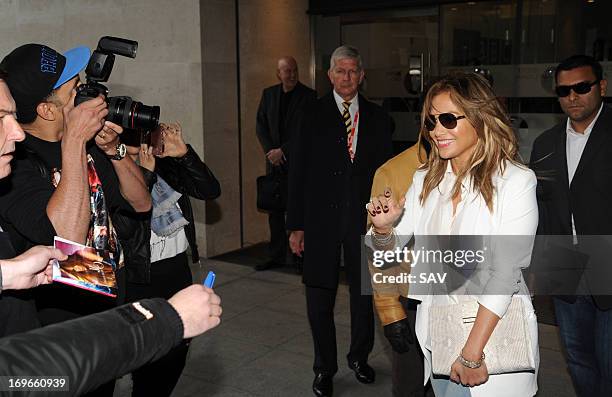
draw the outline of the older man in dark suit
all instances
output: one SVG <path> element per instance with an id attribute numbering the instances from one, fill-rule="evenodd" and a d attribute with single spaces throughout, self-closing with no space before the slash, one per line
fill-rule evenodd
<path id="1" fill-rule="evenodd" d="M 298 125 L 299 114 L 307 104 L 316 100 L 316 92 L 299 82 L 297 61 L 292 57 L 286 56 L 278 59 L 277 76 L 281 83 L 264 89 L 257 113 L 256 133 L 266 156 L 266 170 L 268 174 L 273 173 L 280 179 L 285 181 L 280 186 L 287 186 L 287 160 L 291 135 Z M 256 270 L 265 270 L 275 267 L 282 266 L 285 262 L 287 251 L 287 234 L 285 226 L 285 211 L 269 212 L 270 240 L 270 261 L 256 266 Z"/>
<path id="2" fill-rule="evenodd" d="M 374 324 L 371 295 L 361 295 L 361 283 L 369 283 L 368 279 L 360 280 L 360 236 L 365 233 L 367 216 L 364 206 L 369 200 L 372 181 L 376 169 L 391 157 L 393 122 L 387 113 L 358 93 L 358 88 L 364 77 L 361 57 L 355 47 L 341 46 L 332 53 L 328 75 L 334 90 L 324 96 L 305 111 L 302 124 L 293 142 L 289 184 L 289 197 L 287 227 L 291 230 L 290 243 L 292 251 L 298 255 L 305 251 L 303 277 L 306 288 L 307 311 L 314 341 L 315 354 L 313 392 L 318 396 L 331 396 L 333 390 L 332 377 L 337 371 L 337 354 L 334 319 L 334 307 L 339 278 L 341 248 L 344 255 L 344 264 L 350 292 L 351 330 L 351 346 L 347 357 L 349 366 L 355 373 L 358 380 L 363 383 L 375 382 L 375 371 L 366 363 L 374 342 Z"/>
<path id="3" fill-rule="evenodd" d="M 612 109 L 602 103 L 608 85 L 603 76 L 601 65 L 590 56 L 578 55 L 569 58 L 560 63 L 556 70 L 556 91 L 561 107 L 569 119 L 543 133 L 535 140 L 530 160 L 531 166 L 538 176 L 538 199 L 540 218 L 538 233 L 546 235 L 567 235 L 571 250 L 588 254 L 589 260 L 581 277 L 575 278 L 578 283 L 575 291 L 563 291 L 573 295 L 554 298 L 554 303 L 562 341 L 566 350 L 569 369 L 579 396 L 612 396 L 612 280 L 609 253 L 612 248 L 605 237 L 612 235 L 612 210 L 610 206 L 612 195 Z M 574 256 L 570 255 L 558 259 L 561 263 Z"/>

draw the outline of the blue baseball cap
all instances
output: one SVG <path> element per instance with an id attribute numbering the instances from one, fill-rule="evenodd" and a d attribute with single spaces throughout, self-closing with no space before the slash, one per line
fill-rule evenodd
<path id="1" fill-rule="evenodd" d="M 83 70 L 84 70 L 87 65 L 91 55 L 89 47 L 79 46 L 66 51 L 63 55 L 65 58 L 65 65 L 58 79 L 53 88 L 56 89 L 73 78 Z"/>
<path id="2" fill-rule="evenodd" d="M 4 58 L 0 64 L 0 68 L 7 76 L 5 80 L 17 105 L 17 115 L 20 122 L 29 123 L 36 119 L 36 108 L 50 93 L 73 78 L 87 66 L 90 56 L 89 48 L 82 46 L 71 49 L 63 55 L 49 47 L 39 44 L 27 44 L 17 48 Z"/>

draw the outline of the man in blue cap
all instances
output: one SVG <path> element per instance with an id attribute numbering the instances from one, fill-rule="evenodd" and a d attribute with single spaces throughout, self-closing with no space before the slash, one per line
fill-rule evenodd
<path id="1" fill-rule="evenodd" d="M 120 211 L 124 213 L 147 212 L 151 207 L 150 195 L 138 166 L 125 153 L 125 147 L 118 141 L 123 127 L 104 120 L 108 112 L 105 98 L 100 96 L 74 107 L 74 100 L 80 72 L 86 67 L 91 54 L 87 47 L 77 47 L 62 54 L 42 44 L 26 44 L 15 49 L 1 61 L 0 70 L 15 100 L 18 120 L 26 135 L 25 140 L 16 145 L 12 176 L 0 187 L 0 225 L 9 236 L 18 254 L 35 245 L 52 245 L 55 235 L 109 252 L 117 262 L 117 277 L 121 302 L 123 275 L 123 253 L 118 233 L 112 222 L 112 216 Z M 43 326 L 114 307 L 116 303 L 113 299 L 74 288 L 55 284 L 37 292 L 38 317 Z M 112 395 L 114 382 L 102 393 Z"/>
<path id="2" fill-rule="evenodd" d="M 12 293 L 51 282 L 51 259 L 65 260 L 67 256 L 59 250 L 50 247 L 36 246 L 17 256 L 5 232 L 0 229 L 0 336 L 18 332 L 16 335 L 0 338 L 0 379 L 0 390 L 8 390 L 8 377 L 13 379 L 36 376 L 63 376 L 62 380 L 56 379 L 54 385 L 59 386 L 62 381 L 65 388 L 72 395 L 82 395 L 95 389 L 95 395 L 107 394 L 112 396 L 112 382 L 103 390 L 97 388 L 102 384 L 164 356 L 184 339 L 194 337 L 219 325 L 221 312 L 220 299 L 209 286 L 191 285 L 178 292 L 167 300 L 159 298 L 141 300 L 115 309 L 27 332 L 21 332 L 15 329 L 15 323 L 22 323 L 29 309 L 36 315 L 33 306 L 20 306 Z M 16 105 L 5 82 L 6 75 L 0 69 L 0 180 L 9 177 L 16 143 L 24 140 L 25 135 L 16 118 L 17 112 Z"/>
<path id="3" fill-rule="evenodd" d="M 36 244 L 52 245 L 55 235 L 102 250 L 108 250 L 117 261 L 119 270 L 124 263 L 120 240 L 110 218 L 117 212 L 148 212 L 151 207 L 151 197 L 138 167 L 129 157 L 125 157 L 125 148 L 118 142 L 123 127 L 104 120 L 108 112 L 105 98 L 100 96 L 74 107 L 74 99 L 79 79 L 78 73 L 86 67 L 91 54 L 87 47 L 78 47 L 61 54 L 46 46 L 38 44 L 26 44 L 14 50 L 1 61 L 0 68 L 16 103 L 18 121 L 26 133 L 25 140 L 16 146 L 13 174 L 1 189 L 0 206 L 0 226 L 10 234 L 13 245 L 19 253 Z M 114 306 L 115 302 L 107 298 L 68 287 L 53 286 L 38 303 L 42 324 L 60 321 Z"/>

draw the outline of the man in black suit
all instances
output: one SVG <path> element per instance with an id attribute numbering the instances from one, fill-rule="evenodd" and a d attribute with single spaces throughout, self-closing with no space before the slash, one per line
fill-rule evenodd
<path id="1" fill-rule="evenodd" d="M 307 104 L 316 100 L 316 92 L 298 81 L 298 68 L 296 60 L 292 57 L 286 56 L 278 60 L 277 76 L 281 83 L 264 89 L 257 113 L 256 133 L 266 156 L 266 170 L 268 174 L 273 173 L 283 180 L 280 186 L 287 187 L 287 159 L 292 132 L 297 128 L 300 113 Z M 285 211 L 269 212 L 270 240 L 270 260 L 266 263 L 257 265 L 256 270 L 265 270 L 283 265 L 286 261 L 287 247 L 287 234 L 285 224 Z"/>
<path id="2" fill-rule="evenodd" d="M 361 295 L 360 258 L 360 236 L 365 234 L 367 215 L 364 207 L 368 200 L 375 170 L 391 157 L 393 122 L 387 113 L 358 93 L 358 88 L 364 77 L 361 58 L 355 47 L 341 46 L 332 53 L 328 75 L 334 90 L 322 97 L 305 111 L 302 124 L 292 144 L 287 225 L 290 231 L 290 247 L 295 254 L 306 252 L 304 258 L 303 281 L 306 286 L 307 311 L 314 341 L 315 354 L 313 392 L 318 396 L 332 396 L 332 377 L 337 371 L 337 354 L 334 319 L 334 307 L 339 278 L 341 248 L 344 255 L 344 264 L 350 292 L 351 330 L 351 346 L 347 357 L 349 367 L 354 370 L 358 380 L 363 383 L 375 382 L 375 371 L 366 363 L 374 342 L 374 324 L 371 295 Z"/>
<path id="3" fill-rule="evenodd" d="M 579 396 L 612 396 L 612 300 L 609 258 L 596 253 L 608 250 L 598 243 L 598 249 L 592 250 L 594 241 L 606 241 L 598 236 L 612 235 L 612 210 L 610 203 L 612 196 L 612 109 L 602 103 L 608 85 L 603 76 L 601 65 L 590 56 L 578 55 L 569 58 L 560 63 L 556 70 L 556 91 L 562 109 L 567 116 L 567 120 L 545 132 L 535 140 L 530 162 L 538 178 L 538 198 L 540 218 L 538 233 L 546 235 L 568 235 L 570 251 L 587 253 L 590 258 L 571 296 L 554 297 L 555 310 L 562 340 L 565 346 L 570 373 Z M 602 281 L 607 287 L 601 289 Z"/>

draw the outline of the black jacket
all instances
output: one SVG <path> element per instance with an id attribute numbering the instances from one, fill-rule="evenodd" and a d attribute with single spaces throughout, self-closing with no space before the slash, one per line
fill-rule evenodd
<path id="1" fill-rule="evenodd" d="M 391 118 L 382 108 L 359 95 L 359 122 L 357 150 L 352 164 L 348 154 L 346 129 L 332 91 L 318 100 L 305 111 L 302 123 L 293 144 L 289 170 L 289 194 L 287 224 L 287 230 L 301 230 L 305 231 L 304 281 L 307 285 L 324 288 L 336 288 L 339 267 L 331 265 L 337 261 L 338 252 L 337 246 L 346 237 L 356 238 L 365 233 L 367 216 L 364 206 L 369 200 L 375 170 L 392 156 L 392 141 L 393 123 Z"/>
<path id="2" fill-rule="evenodd" d="M 68 395 L 81 395 L 111 380 L 122 376 L 148 363 L 164 356 L 183 339 L 183 323 L 174 308 L 165 299 L 158 298 L 139 301 L 141 306 L 154 315 L 149 320 L 131 304 L 106 311 L 0 339 L 0 376 L 9 376 L 15 378 L 38 376 L 68 376 Z M 19 391 L 11 392 L 3 389 L 2 395 L 27 395 L 40 396 L 58 393 L 40 391 L 24 392 Z"/>
<path id="3" fill-rule="evenodd" d="M 16 145 L 11 175 L 0 181 L 0 223 L 4 231 L 10 234 L 12 244 L 18 254 L 23 252 L 35 245 L 52 245 L 56 232 L 46 213 L 46 207 L 55 190 L 51 178 L 53 168 L 61 168 L 61 142 L 47 142 L 28 133 L 24 141 Z M 116 301 L 97 294 L 85 293 L 75 288 L 60 284 L 55 284 L 39 288 L 31 292 L 36 298 L 37 309 L 48 314 L 39 315 L 43 324 L 48 321 L 54 322 L 65 315 L 82 315 L 106 309 L 122 302 L 125 294 L 125 281 L 124 270 L 129 266 L 130 258 L 126 255 L 126 266 L 117 271 L 118 294 Z M 110 159 L 91 141 L 87 146 L 87 152 L 94 159 L 96 171 L 102 183 L 107 209 L 114 223 L 116 213 L 123 212 L 132 216 L 139 216 L 121 194 L 119 181 Z M 117 235 L 123 246 L 122 232 L 117 228 Z"/>
<path id="4" fill-rule="evenodd" d="M 300 112 L 317 98 L 315 91 L 299 82 L 298 82 L 293 91 L 291 100 L 285 116 L 283 125 L 281 125 L 280 115 L 282 84 L 278 84 L 264 89 L 261 98 L 257 113 L 256 134 L 265 153 L 275 148 L 281 148 L 287 159 L 290 155 L 290 142 L 292 138 L 292 132 L 298 128 Z"/>
<path id="5" fill-rule="evenodd" d="M 571 183 L 569 183 L 566 150 L 566 120 L 543 133 L 535 140 L 529 163 L 538 178 L 537 192 L 539 215 L 538 235 L 572 235 L 572 225 L 571 218 L 573 214 L 577 236 L 603 236 L 612 235 L 612 208 L 609 203 L 612 198 L 612 109 L 605 104 L 592 130 Z M 609 259 L 598 255 L 593 255 L 589 263 L 590 270 L 585 273 L 588 283 L 595 286 L 601 281 L 611 285 L 610 272 Z M 596 304 L 602 309 L 612 309 L 612 289 L 607 296 L 594 296 Z M 605 249 L 600 246 L 593 250 L 587 248 L 591 254 L 598 252 L 610 252 L 612 246 Z M 592 244 L 596 241 L 590 237 L 579 241 Z M 610 244 L 603 240 L 598 240 L 600 244 Z"/>
<path id="6" fill-rule="evenodd" d="M 29 290 L 11 290 L 0 293 L 0 337 L 2 337 L 26 331 L 40 327 L 35 304 L 33 299 Z M 15 257 L 16 253 L 11 242 L 10 237 L 7 232 L 0 232 L 0 259 L 10 259 Z M 0 288 L 2 284 L 0 275 Z"/>
<path id="7" fill-rule="evenodd" d="M 185 218 L 189 223 L 185 228 L 186 235 L 191 249 L 193 262 L 199 261 L 199 255 L 197 244 L 193 212 L 189 198 L 190 197 L 201 200 L 210 200 L 218 198 L 221 194 L 220 185 L 212 172 L 199 157 L 191 146 L 187 144 L 188 150 L 186 155 L 180 158 L 165 157 L 156 159 L 155 173 L 165 180 L 172 188 L 183 195 L 180 199 L 178 203 Z"/>
<path id="8" fill-rule="evenodd" d="M 164 157 L 156 159 L 155 172 L 151 172 L 141 167 L 146 182 L 151 189 L 158 175 L 168 183 L 173 189 L 182 194 L 178 202 L 184 217 L 189 223 L 184 229 L 191 249 L 192 261 L 196 263 L 200 259 L 198 250 L 193 211 L 190 203 L 189 196 L 203 200 L 214 199 L 220 196 L 220 185 L 210 169 L 205 165 L 191 146 L 187 144 L 188 152 L 181 158 Z M 126 240 L 122 241 L 126 256 L 130 258 L 129 266 L 127 266 L 127 278 L 129 282 L 144 284 L 150 283 L 150 212 L 144 217 L 135 217 L 124 213 L 113 217 L 117 229 Z"/>

